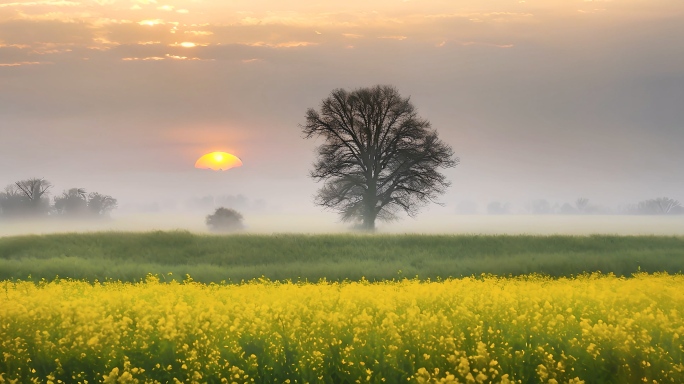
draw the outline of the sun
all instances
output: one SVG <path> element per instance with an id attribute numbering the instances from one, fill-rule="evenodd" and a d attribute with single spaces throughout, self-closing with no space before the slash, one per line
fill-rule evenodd
<path id="1" fill-rule="evenodd" d="M 195 164 L 195 168 L 203 169 L 220 170 L 228 170 L 232 168 L 239 167 L 243 165 L 242 161 L 236 156 L 229 153 L 223 152 L 212 152 L 206 154 L 202 156 L 197 160 Z"/>

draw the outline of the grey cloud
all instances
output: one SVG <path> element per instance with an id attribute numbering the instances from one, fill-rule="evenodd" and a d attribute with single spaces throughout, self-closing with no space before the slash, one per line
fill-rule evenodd
<path id="1" fill-rule="evenodd" d="M 23 49 L 18 47 L 6 46 L 0 46 L 0 63 L 10 63 L 15 62 L 26 61 L 33 58 L 29 54 L 27 49 Z"/>

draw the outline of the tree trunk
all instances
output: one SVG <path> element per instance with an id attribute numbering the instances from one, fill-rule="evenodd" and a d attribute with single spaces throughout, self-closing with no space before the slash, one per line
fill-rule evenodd
<path id="1" fill-rule="evenodd" d="M 377 215 L 377 211 L 376 208 L 378 199 L 376 195 L 377 187 L 375 182 L 369 183 L 365 198 L 364 199 L 365 210 L 363 217 L 363 230 L 370 232 L 375 232 L 375 223 Z"/>
<path id="2" fill-rule="evenodd" d="M 374 212 L 372 213 L 364 215 L 363 226 L 364 231 L 370 232 L 374 232 L 375 230 L 375 224 L 376 216 Z"/>

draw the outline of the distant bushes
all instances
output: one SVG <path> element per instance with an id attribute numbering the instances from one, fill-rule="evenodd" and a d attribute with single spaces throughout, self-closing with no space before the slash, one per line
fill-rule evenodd
<path id="1" fill-rule="evenodd" d="M 678 200 L 666 197 L 662 197 L 652 199 L 644 200 L 635 204 L 631 204 L 620 206 L 615 209 L 591 203 L 589 199 L 585 198 L 579 198 L 573 203 L 552 203 L 545 199 L 538 199 L 527 202 L 523 207 L 522 213 L 537 215 L 559 214 L 562 215 L 594 215 L 598 214 L 603 215 L 609 214 L 638 215 L 673 215 L 684 214 L 684 208 Z M 491 215 L 500 215 L 513 213 L 510 204 L 495 201 L 488 204 L 487 209 L 487 213 Z"/>
<path id="2" fill-rule="evenodd" d="M 242 229 L 243 227 L 243 217 L 240 213 L 233 209 L 222 207 L 218 207 L 214 213 L 206 217 L 206 223 L 210 230 L 217 232 L 230 232 Z"/>

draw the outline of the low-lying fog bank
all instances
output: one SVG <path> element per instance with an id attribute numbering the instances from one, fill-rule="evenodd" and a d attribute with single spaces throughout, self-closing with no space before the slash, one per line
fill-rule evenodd
<path id="1" fill-rule="evenodd" d="M 407 218 L 397 222 L 378 224 L 378 233 L 482 234 L 559 234 L 578 235 L 601 234 L 638 235 L 673 235 L 684 236 L 684 215 L 670 216 L 574 215 L 424 215 L 416 219 Z M 73 232 L 118 231 L 186 230 L 199 233 L 210 233 L 205 223 L 205 216 L 188 214 L 160 214 L 139 214 L 121 215 L 110 220 L 88 221 L 62 221 L 49 219 L 38 221 L 0 221 L 0 236 Z M 351 224 L 337 222 L 336 217 L 331 215 L 300 215 L 282 214 L 280 215 L 251 215 L 245 217 L 243 233 L 333 233 L 353 231 Z"/>

